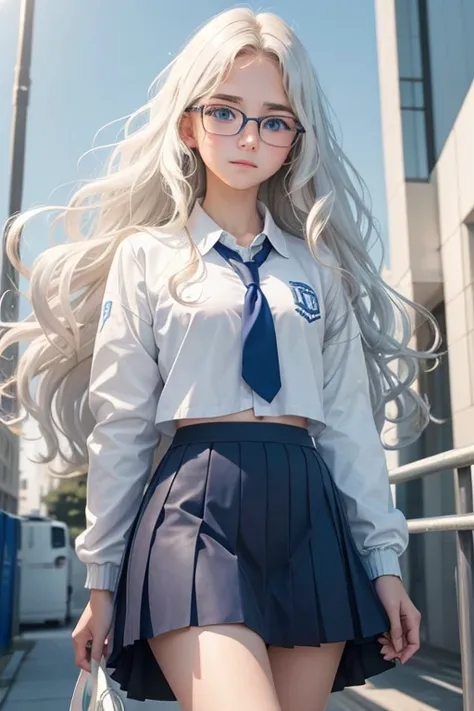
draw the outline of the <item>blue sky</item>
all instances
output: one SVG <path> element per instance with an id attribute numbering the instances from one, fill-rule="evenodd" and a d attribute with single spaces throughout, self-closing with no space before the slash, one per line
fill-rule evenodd
<path id="1" fill-rule="evenodd" d="M 165 2 L 158 0 L 43 0 L 36 3 L 24 199 L 24 208 L 65 199 L 74 181 L 87 176 L 94 163 L 89 159 L 78 167 L 78 158 L 91 147 L 94 135 L 104 125 L 133 111 L 145 102 L 148 86 L 156 75 L 178 51 L 193 30 L 214 14 L 234 6 L 225 0 L 173 0 L 164 11 Z M 386 212 L 381 139 L 376 47 L 373 2 L 358 0 L 275 0 L 269 4 L 245 3 L 249 7 L 277 12 L 293 26 L 310 52 L 324 89 L 338 119 L 344 148 L 367 183 L 373 200 L 374 212 L 385 232 Z M 7 216 L 10 146 L 11 100 L 17 39 L 19 0 L 0 0 L 0 219 L 2 225 Z M 38 221 L 37 228 L 30 230 L 23 254 L 27 263 L 48 246 L 48 236 Z M 20 315 L 27 315 L 26 306 L 23 302 Z M 55 190 L 66 183 L 68 188 Z M 104 136 L 115 137 L 115 131 Z"/>

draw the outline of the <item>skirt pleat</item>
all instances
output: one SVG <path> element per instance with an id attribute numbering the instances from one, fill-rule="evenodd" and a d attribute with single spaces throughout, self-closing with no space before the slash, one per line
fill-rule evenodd
<path id="1" fill-rule="evenodd" d="M 209 460 L 207 483 L 202 500 L 202 520 L 199 528 L 196 544 L 195 579 L 194 583 L 197 616 L 193 624 L 200 626 L 216 624 L 216 616 L 222 615 L 222 623 L 230 623 L 241 620 L 242 614 L 242 603 L 239 589 L 230 582 L 238 578 L 238 561 L 235 554 L 239 530 L 240 490 L 239 443 L 231 443 L 218 452 L 212 451 Z M 218 514 L 223 510 L 228 510 L 230 515 L 224 519 Z M 222 597 L 230 602 L 222 608 Z M 222 479 L 226 479 L 230 486 L 222 486 Z"/>
<path id="2" fill-rule="evenodd" d="M 162 522 L 165 510 L 165 503 L 177 474 L 180 463 L 186 452 L 186 447 L 182 452 L 176 451 L 171 451 L 164 466 L 165 474 L 161 477 L 156 487 L 151 484 L 144 498 L 130 546 L 130 558 L 127 575 L 126 613 L 125 617 L 124 646 L 129 645 L 142 636 L 141 621 L 142 604 L 136 605 L 137 601 L 147 600 L 150 580 L 154 568 L 150 564 L 154 549 L 151 544 L 157 528 Z M 148 586 L 144 587 L 146 579 Z M 150 627 L 153 628 L 153 620 Z"/>
<path id="3" fill-rule="evenodd" d="M 113 644 L 108 666 L 115 671 L 111 674 L 132 699 L 171 700 L 175 698 L 147 643 L 160 634 L 186 627 L 241 623 L 258 634 L 269 647 L 319 646 L 327 642 L 347 642 L 332 690 L 365 683 L 367 678 L 395 666 L 381 657 L 377 636 L 389 630 L 389 620 L 368 577 L 352 537 L 340 492 L 308 433 L 303 428 L 267 423 L 217 423 L 180 428 L 150 483 L 127 541 L 114 602 Z"/>

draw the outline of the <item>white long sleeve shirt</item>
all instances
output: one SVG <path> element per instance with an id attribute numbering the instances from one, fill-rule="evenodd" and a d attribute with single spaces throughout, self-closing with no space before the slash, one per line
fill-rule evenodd
<path id="1" fill-rule="evenodd" d="M 89 401 L 96 424 L 88 441 L 89 463 L 86 530 L 76 540 L 77 555 L 88 567 L 87 587 L 114 589 L 127 533 L 137 512 L 152 465 L 153 456 L 162 435 L 173 436 L 178 418 L 211 418 L 251 409 L 259 416 L 293 415 L 308 418 L 309 430 L 343 497 L 354 540 L 371 579 L 384 574 L 400 575 L 398 558 L 408 545 L 407 524 L 402 512 L 393 507 L 384 452 L 373 418 L 364 356 L 357 322 L 345 296 L 338 271 L 315 260 L 304 241 L 279 229 L 263 204 L 259 203 L 265 227 L 248 248 L 239 247 L 234 237 L 223 232 L 197 202 L 187 227 L 207 267 L 205 277 L 181 291 L 182 300 L 199 303 L 180 304 L 170 295 L 168 279 L 186 265 L 190 255 L 188 238 L 183 234 L 165 234 L 157 229 L 128 236 L 117 249 L 108 277 L 93 356 Z M 250 389 L 241 376 L 241 317 L 246 289 L 240 278 L 212 247 L 219 239 L 249 260 L 259 249 L 266 235 L 275 248 L 259 270 L 261 287 L 273 313 L 278 346 L 282 388 L 270 404 Z M 345 320 L 344 329 L 328 339 L 334 321 Z M 336 264 L 326 247 L 321 249 L 321 262 Z"/>

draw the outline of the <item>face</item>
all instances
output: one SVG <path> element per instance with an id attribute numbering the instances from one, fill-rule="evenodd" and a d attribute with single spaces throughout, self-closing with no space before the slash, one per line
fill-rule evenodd
<path id="1" fill-rule="evenodd" d="M 237 190 L 255 189 L 279 170 L 291 152 L 291 146 L 270 145 L 260 138 L 258 126 L 254 121 L 250 122 L 236 135 L 216 135 L 205 130 L 200 111 L 184 114 L 181 127 L 181 136 L 189 148 L 197 149 L 206 167 L 208 180 L 217 181 Z M 281 131 L 288 133 L 288 126 L 292 126 L 291 119 L 297 118 L 290 107 L 283 85 L 279 68 L 276 62 L 264 55 L 247 55 L 238 57 L 225 79 L 213 93 L 196 103 L 206 106 L 205 113 L 211 116 L 215 126 L 238 121 L 238 115 L 234 110 L 239 109 L 249 117 L 268 117 L 262 133 L 272 142 L 281 143 Z M 280 133 L 280 137 L 275 139 L 275 133 Z"/>

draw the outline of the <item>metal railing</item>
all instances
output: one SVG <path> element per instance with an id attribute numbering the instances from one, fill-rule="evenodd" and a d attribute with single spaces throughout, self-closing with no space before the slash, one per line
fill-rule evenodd
<path id="1" fill-rule="evenodd" d="M 474 711 L 474 504 L 471 468 L 474 463 L 474 446 L 448 451 L 396 468 L 390 472 L 390 483 L 397 484 L 411 481 L 448 470 L 454 470 L 455 504 L 456 514 L 408 520 L 409 533 L 428 533 L 434 531 L 456 531 L 457 565 L 457 597 L 462 671 L 463 703 L 464 711 Z"/>

